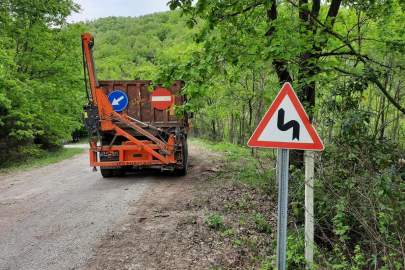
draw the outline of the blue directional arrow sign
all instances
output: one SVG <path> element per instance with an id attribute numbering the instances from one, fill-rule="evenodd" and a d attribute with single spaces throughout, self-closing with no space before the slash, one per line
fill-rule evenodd
<path id="1" fill-rule="evenodd" d="M 122 111 L 127 107 L 128 103 L 128 97 L 123 91 L 119 90 L 115 90 L 108 95 L 108 99 L 112 105 L 114 110 L 117 112 L 121 112 Z"/>

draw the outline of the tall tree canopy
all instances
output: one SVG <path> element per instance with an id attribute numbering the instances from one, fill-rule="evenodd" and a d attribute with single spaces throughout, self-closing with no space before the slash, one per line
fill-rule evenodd
<path id="1" fill-rule="evenodd" d="M 0 3 L 0 135 L 0 150 L 7 155 L 1 157 L 11 161 L 15 158 L 19 159 L 38 150 L 31 146 L 34 141 L 46 148 L 56 145 L 60 145 L 62 138 L 69 138 L 72 131 L 80 125 L 81 106 L 85 103 L 83 94 L 80 57 L 80 35 L 83 29 L 80 25 L 66 25 L 66 18 L 70 13 L 78 10 L 78 6 L 69 0 L 32 1 L 6 0 Z"/>
<path id="2" fill-rule="evenodd" d="M 180 8 L 182 13 L 189 16 L 188 25 L 192 28 L 196 23 L 196 17 L 201 18 L 205 21 L 200 33 L 196 35 L 196 41 L 204 43 L 204 64 L 200 61 L 198 66 L 204 65 L 214 74 L 223 71 L 226 63 L 248 65 L 254 62 L 263 61 L 272 65 L 281 84 L 294 81 L 300 90 L 302 101 L 307 101 L 311 108 L 315 105 L 316 85 L 325 73 L 329 78 L 344 74 L 349 75 L 360 80 L 365 79 L 374 84 L 399 111 L 405 113 L 404 105 L 395 98 L 395 94 L 391 92 L 384 83 L 386 76 L 393 76 L 401 71 L 403 67 L 402 48 L 404 44 L 403 28 L 404 24 L 404 15 L 401 1 L 346 1 L 336 0 L 323 4 L 318 0 L 281 1 L 269 0 L 216 1 L 200 0 L 193 5 L 191 0 L 173 0 L 168 3 L 172 9 Z M 386 50 L 394 60 L 392 64 L 388 64 L 389 60 L 383 58 L 381 53 L 376 54 L 376 50 Z M 389 26 L 389 31 L 384 31 Z"/>

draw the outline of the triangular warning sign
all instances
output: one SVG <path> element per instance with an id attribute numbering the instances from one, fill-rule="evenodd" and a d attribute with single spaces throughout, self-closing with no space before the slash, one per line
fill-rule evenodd
<path id="1" fill-rule="evenodd" d="M 248 146 L 252 147 L 275 148 L 311 150 L 323 150 L 324 146 L 316 131 L 310 122 L 304 109 L 292 87 L 289 83 L 285 83 L 262 120 L 251 137 L 248 142 Z"/>

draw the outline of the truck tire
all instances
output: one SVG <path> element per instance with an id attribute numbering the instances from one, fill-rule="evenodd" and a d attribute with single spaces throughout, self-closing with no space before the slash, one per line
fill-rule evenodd
<path id="1" fill-rule="evenodd" d="M 114 176 L 120 177 L 124 176 L 126 172 L 124 168 L 119 168 L 121 169 L 113 169 L 113 172 Z"/>
<path id="2" fill-rule="evenodd" d="M 188 170 L 188 147 L 187 138 L 185 137 L 183 137 L 182 148 L 183 164 L 183 168 L 181 169 L 177 169 L 176 171 L 177 175 L 181 176 L 185 176 L 187 174 Z"/>
<path id="3" fill-rule="evenodd" d="M 100 168 L 101 174 L 103 177 L 104 178 L 108 178 L 113 176 L 113 170 L 111 169 L 104 169 Z"/>

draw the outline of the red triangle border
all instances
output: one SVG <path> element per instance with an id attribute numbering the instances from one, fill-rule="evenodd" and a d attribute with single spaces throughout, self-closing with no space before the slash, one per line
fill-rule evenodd
<path id="1" fill-rule="evenodd" d="M 248 147 L 275 148 L 290 149 L 311 150 L 315 150 L 319 151 L 324 150 L 324 146 L 321 140 L 316 131 L 310 122 L 306 113 L 304 109 L 292 87 L 290 83 L 285 83 L 275 99 L 248 142 Z M 304 125 L 313 141 L 313 143 L 302 143 L 280 142 L 262 141 L 258 141 L 258 139 L 274 114 L 275 113 L 286 96 L 288 95 L 296 110 Z"/>

